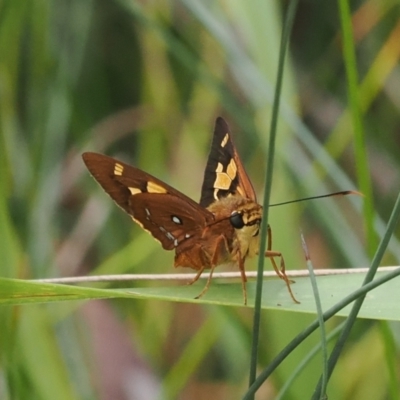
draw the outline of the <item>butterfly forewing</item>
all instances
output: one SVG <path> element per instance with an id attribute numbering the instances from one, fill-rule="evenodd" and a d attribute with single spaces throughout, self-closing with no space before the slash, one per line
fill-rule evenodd
<path id="1" fill-rule="evenodd" d="M 201 193 L 200 206 L 207 207 L 212 203 L 231 194 L 238 194 L 246 198 L 256 201 L 256 197 L 254 189 L 242 164 L 235 148 L 228 125 L 223 118 L 218 117 L 216 121 L 211 148 L 206 167 L 204 177 Z"/>
<path id="2" fill-rule="evenodd" d="M 201 232 L 205 226 L 214 220 L 214 216 L 188 197 L 163 182 L 141 170 L 109 157 L 95 153 L 83 153 L 83 160 L 92 175 L 117 204 L 129 214 L 144 229 L 151 233 L 153 237 L 160 241 L 164 249 L 171 250 L 178 247 L 182 242 Z"/>

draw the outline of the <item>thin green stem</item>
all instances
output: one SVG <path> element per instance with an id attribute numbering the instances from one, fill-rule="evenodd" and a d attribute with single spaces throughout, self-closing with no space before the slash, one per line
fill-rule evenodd
<path id="1" fill-rule="evenodd" d="M 310 279 L 312 287 L 316 305 L 317 313 L 319 323 L 321 338 L 322 360 L 323 367 L 323 371 L 321 379 L 321 399 L 326 398 L 326 393 L 325 395 L 328 379 L 328 360 L 327 343 L 325 326 L 323 316 L 323 312 L 317 283 L 316 278 L 313 267 L 305 240 L 303 235 L 301 235 L 302 242 L 302 246 L 305 253 L 307 266 L 310 275 Z"/>
<path id="2" fill-rule="evenodd" d="M 353 32 L 352 16 L 348 0 L 338 0 L 339 7 L 343 41 L 343 54 L 346 72 L 348 93 L 351 117 L 353 125 L 354 133 L 355 163 L 359 188 L 365 197 L 363 208 L 363 212 L 367 244 L 367 250 L 371 258 L 378 243 L 378 239 L 375 233 L 373 222 L 374 212 L 372 186 L 370 177 L 365 138 L 359 94 L 360 90 L 358 82 L 359 80 L 357 69 L 356 53 Z"/>
<path id="3" fill-rule="evenodd" d="M 264 257 L 266 249 L 266 241 L 268 226 L 268 213 L 272 183 L 273 172 L 274 156 L 278 118 L 283 76 L 285 57 L 291 30 L 298 2 L 298 0 L 294 0 L 289 3 L 283 26 L 282 33 L 276 86 L 272 114 L 268 155 L 264 194 L 263 213 L 263 218 L 261 226 L 261 242 L 258 263 L 258 268 L 255 299 L 255 306 L 253 322 L 253 331 L 251 355 L 249 378 L 249 385 L 252 385 L 256 377 L 256 372 L 258 357 L 259 336 L 261 315 L 261 306 L 263 283 Z"/>

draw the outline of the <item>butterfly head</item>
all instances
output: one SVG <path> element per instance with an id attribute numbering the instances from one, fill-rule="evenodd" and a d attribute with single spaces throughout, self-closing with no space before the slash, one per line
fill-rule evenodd
<path id="1" fill-rule="evenodd" d="M 251 256 L 257 254 L 259 245 L 259 234 L 260 224 L 262 217 L 262 206 L 250 199 L 248 199 L 239 195 L 231 195 L 216 201 L 208 207 L 208 210 L 218 216 L 217 221 L 228 220 L 230 224 L 234 229 L 235 234 L 234 247 L 236 246 L 240 247 L 240 253 L 244 256 L 248 255 Z"/>
<path id="2" fill-rule="evenodd" d="M 254 237 L 258 235 L 262 214 L 262 207 L 256 203 L 250 202 L 239 207 L 232 212 L 229 218 L 230 223 L 236 230 L 240 230 L 246 232 L 246 236 Z"/>

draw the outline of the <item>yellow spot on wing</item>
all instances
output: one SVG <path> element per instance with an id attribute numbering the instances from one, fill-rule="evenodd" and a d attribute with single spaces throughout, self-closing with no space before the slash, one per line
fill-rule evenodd
<path id="1" fill-rule="evenodd" d="M 225 190 L 229 190 L 230 187 L 232 182 L 231 178 L 225 173 L 219 173 L 219 171 L 216 175 L 216 179 L 214 183 L 214 188 L 219 189 Z"/>
<path id="2" fill-rule="evenodd" d="M 227 132 L 223 139 L 221 143 L 221 147 L 225 147 L 225 146 L 229 140 L 229 135 Z"/>
<path id="3" fill-rule="evenodd" d="M 147 191 L 150 193 L 167 193 L 167 190 L 162 186 L 151 181 L 148 181 L 147 186 Z"/>
<path id="4" fill-rule="evenodd" d="M 135 195 L 138 194 L 143 192 L 138 188 L 132 187 L 128 187 L 128 188 L 132 195 Z"/>
<path id="5" fill-rule="evenodd" d="M 222 163 L 218 163 L 217 165 L 216 172 L 216 178 L 213 187 L 216 189 L 228 190 L 231 186 L 232 182 L 235 178 L 237 173 L 237 167 L 235 162 L 233 157 L 227 167 L 227 171 L 223 173 L 223 167 Z M 215 198 L 215 193 L 214 196 Z"/>
<path id="6" fill-rule="evenodd" d="M 227 173 L 231 180 L 234 180 L 236 176 L 237 171 L 237 167 L 235 162 L 233 158 L 232 158 L 227 168 Z"/>
<path id="7" fill-rule="evenodd" d="M 116 163 L 114 167 L 114 174 L 117 175 L 121 176 L 123 172 L 124 168 L 121 164 L 117 163 Z"/>

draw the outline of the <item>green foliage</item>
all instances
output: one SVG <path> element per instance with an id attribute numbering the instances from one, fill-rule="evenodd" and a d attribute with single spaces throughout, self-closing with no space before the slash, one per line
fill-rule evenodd
<path id="1" fill-rule="evenodd" d="M 192 0 L 178 2 L 94 1 L 0 1 L 0 321 L 0 399 L 89 399 L 114 398 L 169 399 L 242 398 L 247 391 L 253 326 L 253 307 L 243 308 L 240 284 L 213 282 L 205 298 L 194 300 L 203 284 L 191 286 L 138 283 L 91 287 L 44 284 L 31 279 L 81 275 L 172 272 L 173 254 L 167 253 L 115 206 L 87 174 L 80 156 L 84 150 L 97 151 L 125 160 L 161 178 L 194 199 L 198 199 L 214 120 L 222 114 L 231 126 L 239 152 L 259 194 L 263 193 L 268 144 L 283 18 L 288 3 L 268 1 L 201 2 Z M 282 252 L 288 269 L 306 269 L 299 231 L 303 232 L 314 268 L 348 268 L 369 266 L 385 230 L 399 191 L 398 113 L 399 7 L 396 2 L 371 0 L 354 4 L 341 0 L 337 3 L 299 2 L 284 66 L 271 191 L 271 203 L 343 189 L 359 189 L 366 197 L 352 196 L 270 208 L 268 218 L 273 230 L 273 248 Z M 309 278 L 297 278 L 293 288 L 301 304 L 293 304 L 282 281 L 277 279 L 264 281 L 256 371 L 269 379 L 261 383 L 256 398 L 309 399 L 328 363 L 321 361 L 321 332 L 315 332 L 302 344 L 292 342 L 310 329 L 319 330 L 314 297 Z M 368 293 L 356 320 L 352 320 L 327 390 L 330 399 L 398 399 L 399 307 L 396 272 L 388 282 L 381 282 L 385 273 L 377 273 L 370 285 L 383 284 Z M 323 315 L 359 292 L 363 276 L 352 274 L 316 278 Z M 349 305 L 325 323 L 327 343 L 325 350 L 329 357 L 350 309 Z M 387 250 L 384 245 L 380 265 L 399 264 L 400 248 L 393 225 Z M 248 282 L 249 304 L 253 306 L 256 282 Z M 298 346 L 282 364 L 282 349 Z M 248 260 L 247 269 L 255 269 L 256 261 Z"/>
<path id="2" fill-rule="evenodd" d="M 196 304 L 206 304 L 239 307 L 244 307 L 243 302 L 242 288 L 240 283 L 214 283 L 203 297 L 199 299 L 195 298 L 203 288 L 204 283 L 180 286 L 173 285 L 157 287 L 106 289 L 55 284 L 30 281 L 4 279 L 0 279 L 0 304 L 18 305 L 27 304 L 113 298 L 138 299 L 156 299 L 180 302 L 188 302 Z M 363 276 L 359 274 L 351 274 L 347 276 L 345 283 L 340 275 L 318 277 L 318 286 L 322 304 L 325 311 L 334 307 L 343 299 L 344 303 L 339 305 L 335 315 L 349 316 L 350 307 L 343 308 L 353 301 L 361 294 L 365 294 L 370 290 L 375 290 L 369 293 L 358 316 L 370 319 L 399 321 L 400 317 L 398 310 L 399 295 L 394 278 L 399 275 L 399 271 L 395 270 L 390 272 L 382 272 L 378 273 L 372 285 L 360 290 Z M 293 289 L 296 296 L 301 299 L 301 304 L 295 304 L 288 295 L 286 285 L 278 280 L 268 280 L 264 282 L 265 286 L 262 297 L 262 308 L 278 311 L 287 311 L 305 313 L 315 315 L 316 311 L 315 301 L 308 278 L 297 278 Z M 249 307 L 253 306 L 256 287 L 254 282 L 248 282 Z M 351 297 L 347 298 L 350 293 Z"/>

